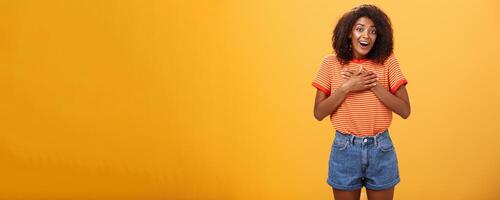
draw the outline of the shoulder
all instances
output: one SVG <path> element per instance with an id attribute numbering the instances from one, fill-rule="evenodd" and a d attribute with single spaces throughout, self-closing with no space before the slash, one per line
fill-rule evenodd
<path id="1" fill-rule="evenodd" d="M 326 64 L 332 67 L 338 66 L 339 64 L 336 54 L 332 53 L 324 55 L 322 59 L 324 64 Z"/>
<path id="2" fill-rule="evenodd" d="M 384 66 L 388 66 L 399 65 L 398 61 L 393 51 L 387 58 L 384 62 Z"/>
<path id="3" fill-rule="evenodd" d="M 337 59 L 337 55 L 334 53 L 330 53 L 325 55 L 324 54 L 323 59 L 325 59 L 331 61 L 336 61 Z"/>

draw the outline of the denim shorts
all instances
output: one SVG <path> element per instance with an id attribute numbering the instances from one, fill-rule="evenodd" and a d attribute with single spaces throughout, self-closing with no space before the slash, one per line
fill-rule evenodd
<path id="1" fill-rule="evenodd" d="M 333 188 L 341 190 L 354 190 L 361 189 L 364 185 L 367 189 L 374 190 L 383 190 L 394 186 L 400 182 L 398 162 L 394 145 L 387 129 L 385 131 L 374 136 L 356 136 L 336 131 L 330 154 L 329 163 L 327 183 Z"/>

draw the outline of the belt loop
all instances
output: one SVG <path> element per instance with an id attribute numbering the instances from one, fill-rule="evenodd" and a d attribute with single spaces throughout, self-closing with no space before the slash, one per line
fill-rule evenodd
<path id="1" fill-rule="evenodd" d="M 374 143 L 377 148 L 378 144 L 377 146 L 378 143 L 379 136 L 380 138 L 384 133 L 388 131 L 388 130 L 387 128 L 384 132 L 380 133 L 375 136 L 375 142 Z"/>
<path id="2" fill-rule="evenodd" d="M 351 134 L 350 137 L 350 143 L 353 144 L 354 139 L 354 135 Z"/>
<path id="3" fill-rule="evenodd" d="M 378 147 L 378 140 L 382 133 L 377 133 L 379 134 L 375 135 L 374 143 L 375 147 Z"/>

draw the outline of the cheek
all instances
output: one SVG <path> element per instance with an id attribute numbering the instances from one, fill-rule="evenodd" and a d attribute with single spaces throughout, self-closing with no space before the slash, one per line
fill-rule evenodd
<path id="1" fill-rule="evenodd" d="M 351 38 L 354 39 L 356 39 L 360 37 L 360 34 L 359 34 L 354 31 L 351 33 Z"/>
<path id="2" fill-rule="evenodd" d="M 352 34 L 351 32 L 351 43 L 352 45 L 356 45 L 359 37 L 359 35 L 358 35 L 353 32 Z"/>
<path id="3" fill-rule="evenodd" d="M 351 39 L 351 44 L 352 46 L 356 45 L 356 41 L 355 43 L 356 40 L 355 39 Z"/>

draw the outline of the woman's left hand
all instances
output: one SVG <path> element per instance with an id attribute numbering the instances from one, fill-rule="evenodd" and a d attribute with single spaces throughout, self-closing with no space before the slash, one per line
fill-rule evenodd
<path id="1" fill-rule="evenodd" d="M 375 82 L 373 81 L 378 81 L 378 79 L 377 74 L 372 71 L 369 71 L 361 67 L 360 68 L 360 69 L 356 71 L 350 70 L 347 69 L 342 71 L 341 74 L 344 79 L 349 79 L 353 76 L 364 76 L 365 78 L 365 80 Z"/>

